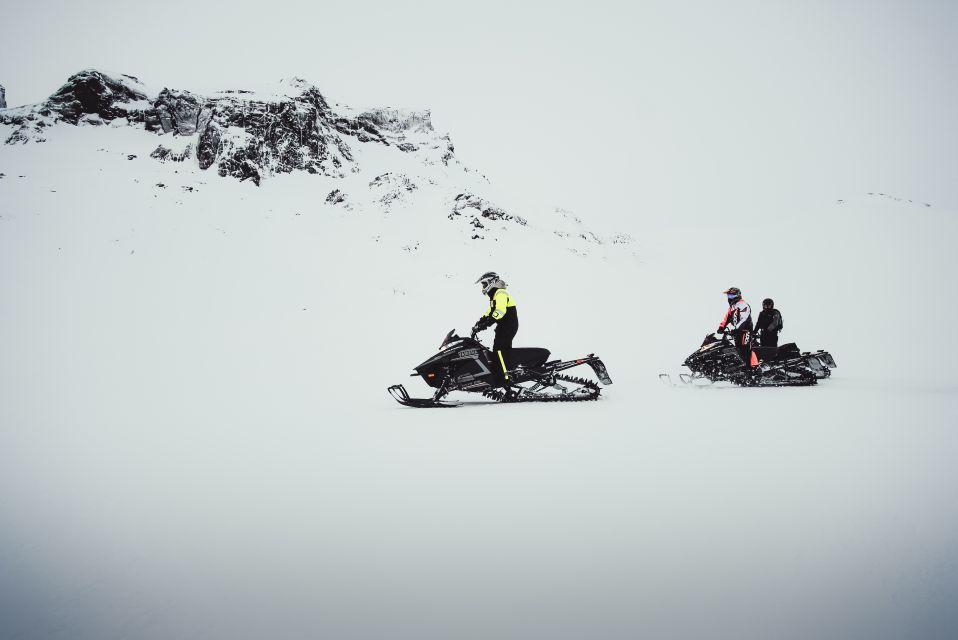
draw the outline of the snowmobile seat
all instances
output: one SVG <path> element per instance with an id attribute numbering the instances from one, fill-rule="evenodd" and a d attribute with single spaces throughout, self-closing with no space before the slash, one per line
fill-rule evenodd
<path id="1" fill-rule="evenodd" d="M 756 355 L 760 362 L 775 360 L 778 352 L 778 347 L 769 347 L 753 346 L 751 351 Z"/>
<path id="2" fill-rule="evenodd" d="M 548 349 L 540 348 L 512 348 L 510 355 L 510 363 L 512 367 L 523 366 L 527 368 L 537 367 L 545 363 L 548 359 L 550 352 Z"/>
<path id="3" fill-rule="evenodd" d="M 801 357 L 801 352 L 795 343 L 787 343 L 778 347 L 778 352 L 777 359 L 783 360 L 797 358 Z"/>
<path id="4" fill-rule="evenodd" d="M 760 361 L 767 362 L 783 361 L 795 358 L 800 357 L 801 353 L 795 343 L 788 343 L 777 347 L 768 347 L 754 346 L 752 349 Z"/>

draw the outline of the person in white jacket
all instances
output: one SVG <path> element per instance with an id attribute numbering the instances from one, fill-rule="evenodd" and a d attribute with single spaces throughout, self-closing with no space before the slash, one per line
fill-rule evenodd
<path id="1" fill-rule="evenodd" d="M 750 305 L 742 299 L 742 294 L 740 289 L 736 287 L 731 287 L 724 292 L 727 296 L 729 308 L 718 329 L 718 333 L 727 333 L 731 335 L 741 357 L 748 367 L 754 366 L 753 356 L 751 346 L 751 335 L 753 328 L 752 314 Z"/>

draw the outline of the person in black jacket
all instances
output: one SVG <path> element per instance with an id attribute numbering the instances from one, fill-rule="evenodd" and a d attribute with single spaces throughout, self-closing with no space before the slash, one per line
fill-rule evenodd
<path id="1" fill-rule="evenodd" d="M 783 328 L 783 321 L 780 312 L 774 308 L 774 303 L 772 299 L 766 298 L 763 302 L 763 309 L 760 313 L 755 327 L 760 346 L 765 347 L 778 347 L 778 334 Z"/>

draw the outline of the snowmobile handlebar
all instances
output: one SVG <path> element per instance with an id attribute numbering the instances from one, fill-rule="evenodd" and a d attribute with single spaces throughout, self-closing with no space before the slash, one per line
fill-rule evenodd
<path id="1" fill-rule="evenodd" d="M 454 341 L 459 340 L 464 340 L 467 338 L 464 336 L 460 336 L 456 333 L 455 328 L 449 332 L 439 348 L 444 348 L 448 344 Z M 478 342 L 477 337 L 478 333 L 482 330 L 477 330 L 476 327 L 473 327 L 470 334 L 468 339 Z"/>

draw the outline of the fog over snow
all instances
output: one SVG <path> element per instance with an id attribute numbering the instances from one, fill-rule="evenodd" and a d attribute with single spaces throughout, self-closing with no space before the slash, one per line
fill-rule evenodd
<path id="1" fill-rule="evenodd" d="M 958 630 L 957 388 L 948 323 L 957 315 L 958 217 L 954 4 L 941 2 L 759 3 L 367 3 L 360 7 L 306 3 L 170 3 L 148 11 L 117 2 L 5 5 L 0 76 L 7 103 L 0 120 L 0 638 L 954 638 Z M 485 308 L 474 279 L 491 268 L 503 274 L 522 311 L 517 346 L 545 346 L 558 358 L 600 354 L 614 382 L 595 403 L 505 405 L 461 395 L 456 410 L 400 408 L 384 390 L 401 381 L 417 396 L 428 390 L 409 374 L 453 327 L 465 332 Z M 832 377 L 809 389 L 672 388 L 660 384 L 721 320 L 727 286 L 738 285 L 755 308 L 770 295 L 784 315 L 783 341 L 832 352 L 839 366 Z M 83 70 L 114 82 L 98 114 L 47 99 Z"/>

